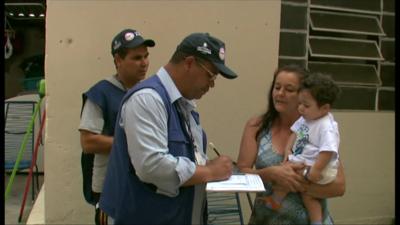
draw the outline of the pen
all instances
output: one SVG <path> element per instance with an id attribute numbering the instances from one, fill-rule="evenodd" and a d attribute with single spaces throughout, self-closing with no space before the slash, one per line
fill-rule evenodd
<path id="1" fill-rule="evenodd" d="M 213 143 L 211 142 L 210 141 L 209 145 L 214 151 L 217 155 L 218 156 L 220 156 L 220 154 L 217 150 Z"/>
<path id="2" fill-rule="evenodd" d="M 210 148 L 212 148 L 219 158 L 220 154 L 217 150 L 215 146 L 211 141 L 209 144 Z M 236 166 L 237 164 L 237 163 L 233 161 L 232 164 Z"/>

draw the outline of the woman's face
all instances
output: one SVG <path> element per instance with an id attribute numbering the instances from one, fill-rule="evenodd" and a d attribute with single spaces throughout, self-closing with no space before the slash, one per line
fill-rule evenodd
<path id="1" fill-rule="evenodd" d="M 274 84 L 272 93 L 273 103 L 277 112 L 282 113 L 298 113 L 297 109 L 299 104 L 298 95 L 298 91 L 300 83 L 299 77 L 296 73 L 284 71 L 281 71 L 277 76 L 275 80 L 275 84 Z"/>

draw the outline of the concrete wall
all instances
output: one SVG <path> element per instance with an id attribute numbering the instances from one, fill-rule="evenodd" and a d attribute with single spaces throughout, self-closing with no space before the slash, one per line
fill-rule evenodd
<path id="1" fill-rule="evenodd" d="M 339 122 L 341 135 L 341 158 L 344 164 L 346 179 L 346 192 L 344 196 L 340 198 L 335 198 L 330 201 L 330 207 L 336 222 L 338 223 L 357 224 L 389 224 L 394 217 L 395 193 L 395 179 L 394 175 L 395 163 L 395 136 L 394 113 L 360 112 L 335 112 L 334 114 Z"/>
<path id="2" fill-rule="evenodd" d="M 150 49 L 150 62 L 149 74 L 152 74 L 167 62 L 177 45 L 187 34 L 200 31 L 209 32 L 225 41 L 227 64 L 239 74 L 239 78 L 235 80 L 227 80 L 221 77 L 216 80 L 216 87 L 200 100 L 198 104 L 203 126 L 207 131 L 209 139 L 222 151 L 236 159 L 243 127 L 248 118 L 265 110 L 267 88 L 271 81 L 273 72 L 277 65 L 279 40 L 280 0 L 262 1 L 109 1 L 73 0 L 65 1 L 47 0 L 46 45 L 47 118 L 45 168 L 45 216 L 47 224 L 79 224 L 92 223 L 93 209 L 83 200 L 81 184 L 79 132 L 77 130 L 81 105 L 81 93 L 97 81 L 114 73 L 114 68 L 110 51 L 110 42 L 115 33 L 126 27 L 136 28 L 146 37 L 152 37 L 157 43 L 156 47 Z M 336 114 L 341 125 L 342 135 L 342 150 L 348 183 L 346 195 L 342 198 L 332 199 L 331 209 L 337 221 L 346 221 L 371 217 L 394 216 L 394 125 L 394 113 L 375 113 L 341 112 Z M 245 208 L 245 220 L 247 220 L 250 212 Z"/>

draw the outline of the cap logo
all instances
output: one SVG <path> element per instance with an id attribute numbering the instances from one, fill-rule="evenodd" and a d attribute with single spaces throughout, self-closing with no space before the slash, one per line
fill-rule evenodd
<path id="1" fill-rule="evenodd" d="M 129 32 L 124 35 L 126 41 L 130 41 L 134 39 L 135 38 L 135 34 L 131 32 Z"/>
<path id="2" fill-rule="evenodd" d="M 121 45 L 121 42 L 120 42 L 116 40 L 115 42 L 114 40 L 114 44 L 113 48 L 114 50 L 118 49 Z"/>
<path id="3" fill-rule="evenodd" d="M 219 58 L 222 60 L 226 59 L 225 58 L 225 51 L 223 47 L 221 47 L 219 51 Z"/>
<path id="4" fill-rule="evenodd" d="M 197 51 L 202 52 L 204 54 L 211 54 L 211 51 L 208 47 L 207 43 L 205 42 L 204 41 L 203 46 L 199 46 L 197 47 Z"/>

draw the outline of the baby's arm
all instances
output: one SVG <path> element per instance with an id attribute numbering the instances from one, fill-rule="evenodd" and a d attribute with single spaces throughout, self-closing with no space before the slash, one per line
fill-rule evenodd
<path id="1" fill-rule="evenodd" d="M 292 149 L 294 144 L 296 140 L 296 135 L 293 131 L 289 137 L 288 141 L 286 145 L 284 153 L 284 157 L 283 162 L 286 162 L 288 160 L 288 156 L 292 153 Z"/>
<path id="2" fill-rule="evenodd" d="M 316 160 L 313 166 L 311 167 L 309 172 L 307 176 L 307 179 L 314 183 L 315 183 L 322 179 L 321 173 L 323 169 L 327 166 L 330 161 L 332 157 L 335 153 L 331 151 L 320 151 L 318 155 Z"/>

